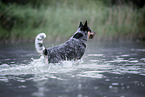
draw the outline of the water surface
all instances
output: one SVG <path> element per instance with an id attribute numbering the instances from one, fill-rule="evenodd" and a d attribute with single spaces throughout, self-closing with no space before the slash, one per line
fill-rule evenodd
<path id="1" fill-rule="evenodd" d="M 106 43 L 88 42 L 87 48 L 82 60 L 76 61 L 64 61 L 57 64 L 45 64 L 43 57 L 40 57 L 36 52 L 33 44 L 20 44 L 6 45 L 0 46 L 0 97 L 144 97 L 145 93 L 145 43 Z"/>

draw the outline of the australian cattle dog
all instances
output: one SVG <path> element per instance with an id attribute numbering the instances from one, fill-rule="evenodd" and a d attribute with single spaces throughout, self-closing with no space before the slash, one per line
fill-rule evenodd
<path id="1" fill-rule="evenodd" d="M 93 39 L 93 38 L 95 34 L 95 32 L 91 31 L 92 30 L 88 27 L 87 20 L 83 26 L 82 22 L 81 21 L 78 29 L 75 33 L 69 40 L 64 43 L 54 47 L 46 48 L 44 47 L 43 42 L 46 37 L 45 33 L 41 33 L 36 36 L 35 41 L 35 47 L 38 53 L 39 53 L 47 58 L 47 63 L 57 63 L 64 60 L 76 60 L 81 59 L 85 51 L 87 39 Z"/>

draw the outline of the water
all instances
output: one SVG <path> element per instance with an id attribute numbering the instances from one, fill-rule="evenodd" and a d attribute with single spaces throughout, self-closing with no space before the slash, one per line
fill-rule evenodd
<path id="1" fill-rule="evenodd" d="M 145 93 L 145 43 L 102 43 L 88 42 L 87 48 L 82 60 L 78 61 L 64 61 L 57 64 L 45 64 L 43 57 L 40 57 L 36 52 L 33 44 L 22 44 L 8 45 L 4 45 L 0 47 L 0 97 L 144 97 Z"/>

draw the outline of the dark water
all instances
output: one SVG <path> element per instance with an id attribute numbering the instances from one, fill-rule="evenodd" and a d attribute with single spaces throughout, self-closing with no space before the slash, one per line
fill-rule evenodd
<path id="1" fill-rule="evenodd" d="M 89 42 L 84 56 L 81 61 L 75 61 L 77 62 L 69 61 L 61 62 L 57 64 L 45 64 L 43 58 L 39 56 L 36 52 L 33 44 L 27 44 L 5 45 L 1 45 L 0 48 L 0 97 L 145 97 L 145 43 L 101 43 Z"/>

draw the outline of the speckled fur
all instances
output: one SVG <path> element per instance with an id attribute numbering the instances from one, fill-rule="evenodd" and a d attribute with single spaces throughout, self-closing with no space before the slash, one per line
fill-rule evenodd
<path id="1" fill-rule="evenodd" d="M 57 46 L 45 49 L 43 52 L 43 53 L 46 57 L 47 55 L 48 63 L 56 63 L 60 61 L 67 60 L 74 60 L 81 59 L 85 51 L 86 46 L 87 38 L 88 31 L 92 31 L 91 30 L 87 25 L 87 20 L 83 26 L 82 22 L 80 22 L 80 25 L 78 29 L 75 33 L 69 40 L 62 44 Z"/>
<path id="2" fill-rule="evenodd" d="M 70 39 L 63 44 L 59 45 L 55 47 L 49 48 L 47 50 L 48 54 L 47 52 L 48 58 L 48 62 L 53 63 L 60 62 L 58 61 L 65 60 L 70 60 L 74 59 L 72 60 L 80 59 L 83 55 L 85 51 L 86 45 L 86 37 L 85 39 L 84 37 L 85 40 L 82 39 L 84 38 L 79 39 L 78 39 L 71 37 Z"/>

